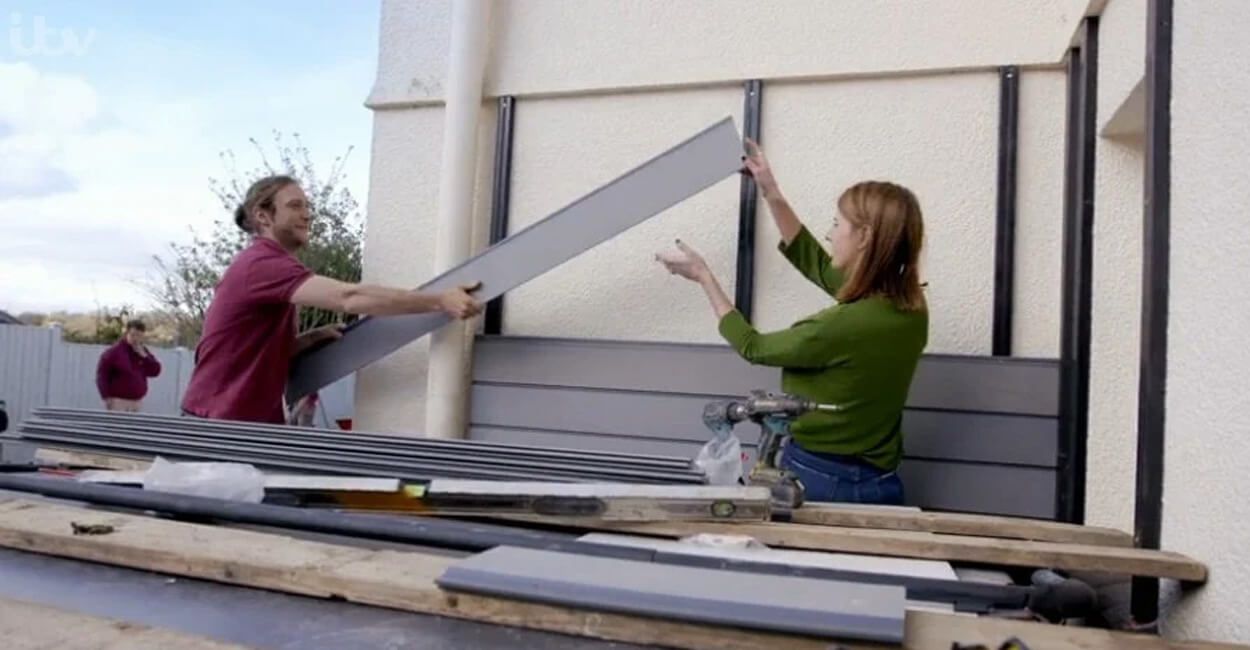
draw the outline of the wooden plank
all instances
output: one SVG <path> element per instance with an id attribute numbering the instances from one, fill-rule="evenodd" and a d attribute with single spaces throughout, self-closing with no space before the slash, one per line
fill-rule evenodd
<path id="1" fill-rule="evenodd" d="M 682 541 L 654 537 L 611 533 L 589 533 L 580 537 L 579 541 L 650 549 L 676 554 L 712 557 L 741 561 L 869 573 L 877 573 L 943 580 L 959 580 L 958 575 L 948 562 L 880 556 L 874 557 L 853 554 L 764 548 L 744 548 L 728 545 L 705 545 Z"/>
<path id="2" fill-rule="evenodd" d="M 1084 526 L 1052 521 L 974 514 L 907 511 L 894 508 L 883 508 L 834 504 L 809 503 L 791 513 L 793 523 L 861 528 L 904 530 L 972 536 L 1009 538 L 1026 540 L 1122 547 L 1132 547 L 1133 537 L 1124 531 L 1092 526 Z"/>
<path id="3" fill-rule="evenodd" d="M 701 533 L 749 536 L 766 545 L 787 548 L 829 551 L 1003 565 L 1103 572 L 1115 574 L 1161 577 L 1201 583 L 1206 581 L 1207 569 L 1203 563 L 1174 552 L 1142 549 L 952 535 L 902 530 L 885 530 L 785 523 L 695 523 L 673 522 L 623 523 L 587 519 L 516 516 L 521 520 L 558 524 L 580 528 L 680 538 Z"/>
<path id="4" fill-rule="evenodd" d="M 474 381 L 702 395 L 742 395 L 755 388 L 776 390 L 780 385 L 777 369 L 749 365 L 724 345 L 558 339 L 523 337 L 480 337 L 474 348 Z M 911 389 L 910 407 L 1058 417 L 1059 361 L 946 355 L 924 355 Z"/>
<path id="5" fill-rule="evenodd" d="M 364 549 L 307 541 L 274 534 L 195 524 L 23 500 L 0 500 L 0 546 L 51 555 L 323 598 L 335 597 L 363 604 L 617 641 L 677 648 L 714 648 L 732 650 L 769 650 L 780 647 L 813 650 L 828 648 L 829 640 L 604 613 L 441 591 L 434 582 L 456 558 L 422 553 Z M 109 525 L 114 532 L 100 535 L 74 535 L 71 523 Z M 860 643 L 849 648 L 881 647 Z"/>
<path id="6" fill-rule="evenodd" d="M 420 553 L 366 550 L 300 540 L 278 535 L 19 500 L 0 501 L 0 545 L 39 553 L 319 597 L 336 596 L 364 604 L 626 642 L 680 648 L 769 649 L 779 647 L 816 650 L 830 647 L 826 640 L 608 614 L 439 591 L 433 581 L 455 559 Z M 907 612 L 907 648 L 948 650 L 952 641 L 1001 643 L 1000 632 L 1019 634 L 1035 647 L 1089 650 L 1136 647 L 1182 650 L 1246 650 L 1246 646 L 1202 643 L 1155 645 L 1096 644 L 1107 632 L 920 612 Z M 113 525 L 115 533 L 75 537 L 70 522 Z M 1154 643 L 1151 637 L 1110 633 L 1115 641 Z M 168 644 L 152 646 L 175 649 L 180 647 Z"/>
<path id="7" fill-rule="evenodd" d="M 996 648 L 1012 637 L 1017 637 L 1031 648 L 1050 650 L 1250 650 L 1250 646 L 1199 641 L 1172 641 L 1158 636 L 1070 626 L 1053 625 L 1031 622 L 909 610 L 905 619 L 905 647 L 909 650 L 951 650 L 953 643 L 973 645 L 982 644 L 988 648 Z"/>
<path id="8" fill-rule="evenodd" d="M 4 647 L 16 650 L 44 648 L 62 650 L 244 650 L 245 646 L 217 641 L 173 631 L 108 618 L 93 616 L 8 598 L 0 598 L 0 639 L 4 639 Z"/>
<path id="9" fill-rule="evenodd" d="M 40 462 L 70 466 L 89 467 L 121 471 L 139 471 L 146 470 L 151 464 L 150 460 L 121 456 L 100 454 L 76 450 L 59 449 L 45 446 L 35 450 L 35 459 Z"/>

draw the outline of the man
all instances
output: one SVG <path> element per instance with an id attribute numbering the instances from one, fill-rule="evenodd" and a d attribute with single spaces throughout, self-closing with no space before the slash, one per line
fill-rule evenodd
<path id="1" fill-rule="evenodd" d="M 475 287 L 460 287 L 440 293 L 426 293 L 367 284 L 353 284 L 314 274 L 293 255 L 308 243 L 311 221 L 309 201 L 296 180 L 286 176 L 270 176 L 253 183 L 234 215 L 237 226 L 254 236 L 251 244 L 239 253 L 223 275 L 205 317 L 202 339 L 196 349 L 196 364 L 181 406 L 185 414 L 199 417 L 281 424 L 286 420 L 283 397 L 290 361 L 296 353 L 308 347 L 341 336 L 338 326 L 322 328 L 297 336 L 297 310 L 304 306 L 362 315 L 388 315 L 442 311 L 456 319 L 468 319 L 480 313 L 482 306 L 468 294 Z"/>
<path id="2" fill-rule="evenodd" d="M 146 326 L 141 320 L 128 321 L 123 337 L 103 352 L 98 362 L 96 382 L 98 390 L 107 410 L 113 411 L 138 412 L 142 401 L 148 390 L 148 378 L 160 376 L 161 364 L 145 345 Z"/>

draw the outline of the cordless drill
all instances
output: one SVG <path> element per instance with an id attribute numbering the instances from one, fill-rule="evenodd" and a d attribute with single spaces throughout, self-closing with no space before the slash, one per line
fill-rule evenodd
<path id="1" fill-rule="evenodd" d="M 786 394 L 776 394 L 756 389 L 744 399 L 710 402 L 704 408 L 703 421 L 708 428 L 719 435 L 731 435 L 734 425 L 747 419 L 761 426 L 757 461 L 746 479 L 748 485 L 766 486 L 770 488 L 774 509 L 796 509 L 804 502 L 804 489 L 798 478 L 788 471 L 780 468 L 780 453 L 788 436 L 787 423 L 808 412 L 819 411 L 831 412 L 840 410 L 836 405 L 823 404 Z"/>

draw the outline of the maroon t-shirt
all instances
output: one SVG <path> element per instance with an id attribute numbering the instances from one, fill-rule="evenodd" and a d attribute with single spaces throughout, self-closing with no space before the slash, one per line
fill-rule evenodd
<path id="1" fill-rule="evenodd" d="M 184 411 L 200 417 L 282 424 L 284 420 L 283 397 L 290 362 L 295 347 L 297 307 L 289 301 L 294 292 L 313 273 L 272 239 L 258 238 L 236 256 L 220 280 L 205 318 L 201 341 L 196 349 L 196 363 L 182 405 Z"/>

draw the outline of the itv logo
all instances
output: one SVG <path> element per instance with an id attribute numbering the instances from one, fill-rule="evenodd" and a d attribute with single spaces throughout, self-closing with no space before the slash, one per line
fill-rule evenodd
<path id="1" fill-rule="evenodd" d="M 9 44 L 12 53 L 18 57 L 59 56 L 72 56 L 81 57 L 87 54 L 96 36 L 96 31 L 93 27 L 80 34 L 76 29 L 68 27 L 59 28 L 49 25 L 45 16 L 35 15 L 28 20 L 21 13 L 15 12 L 10 15 Z"/>

